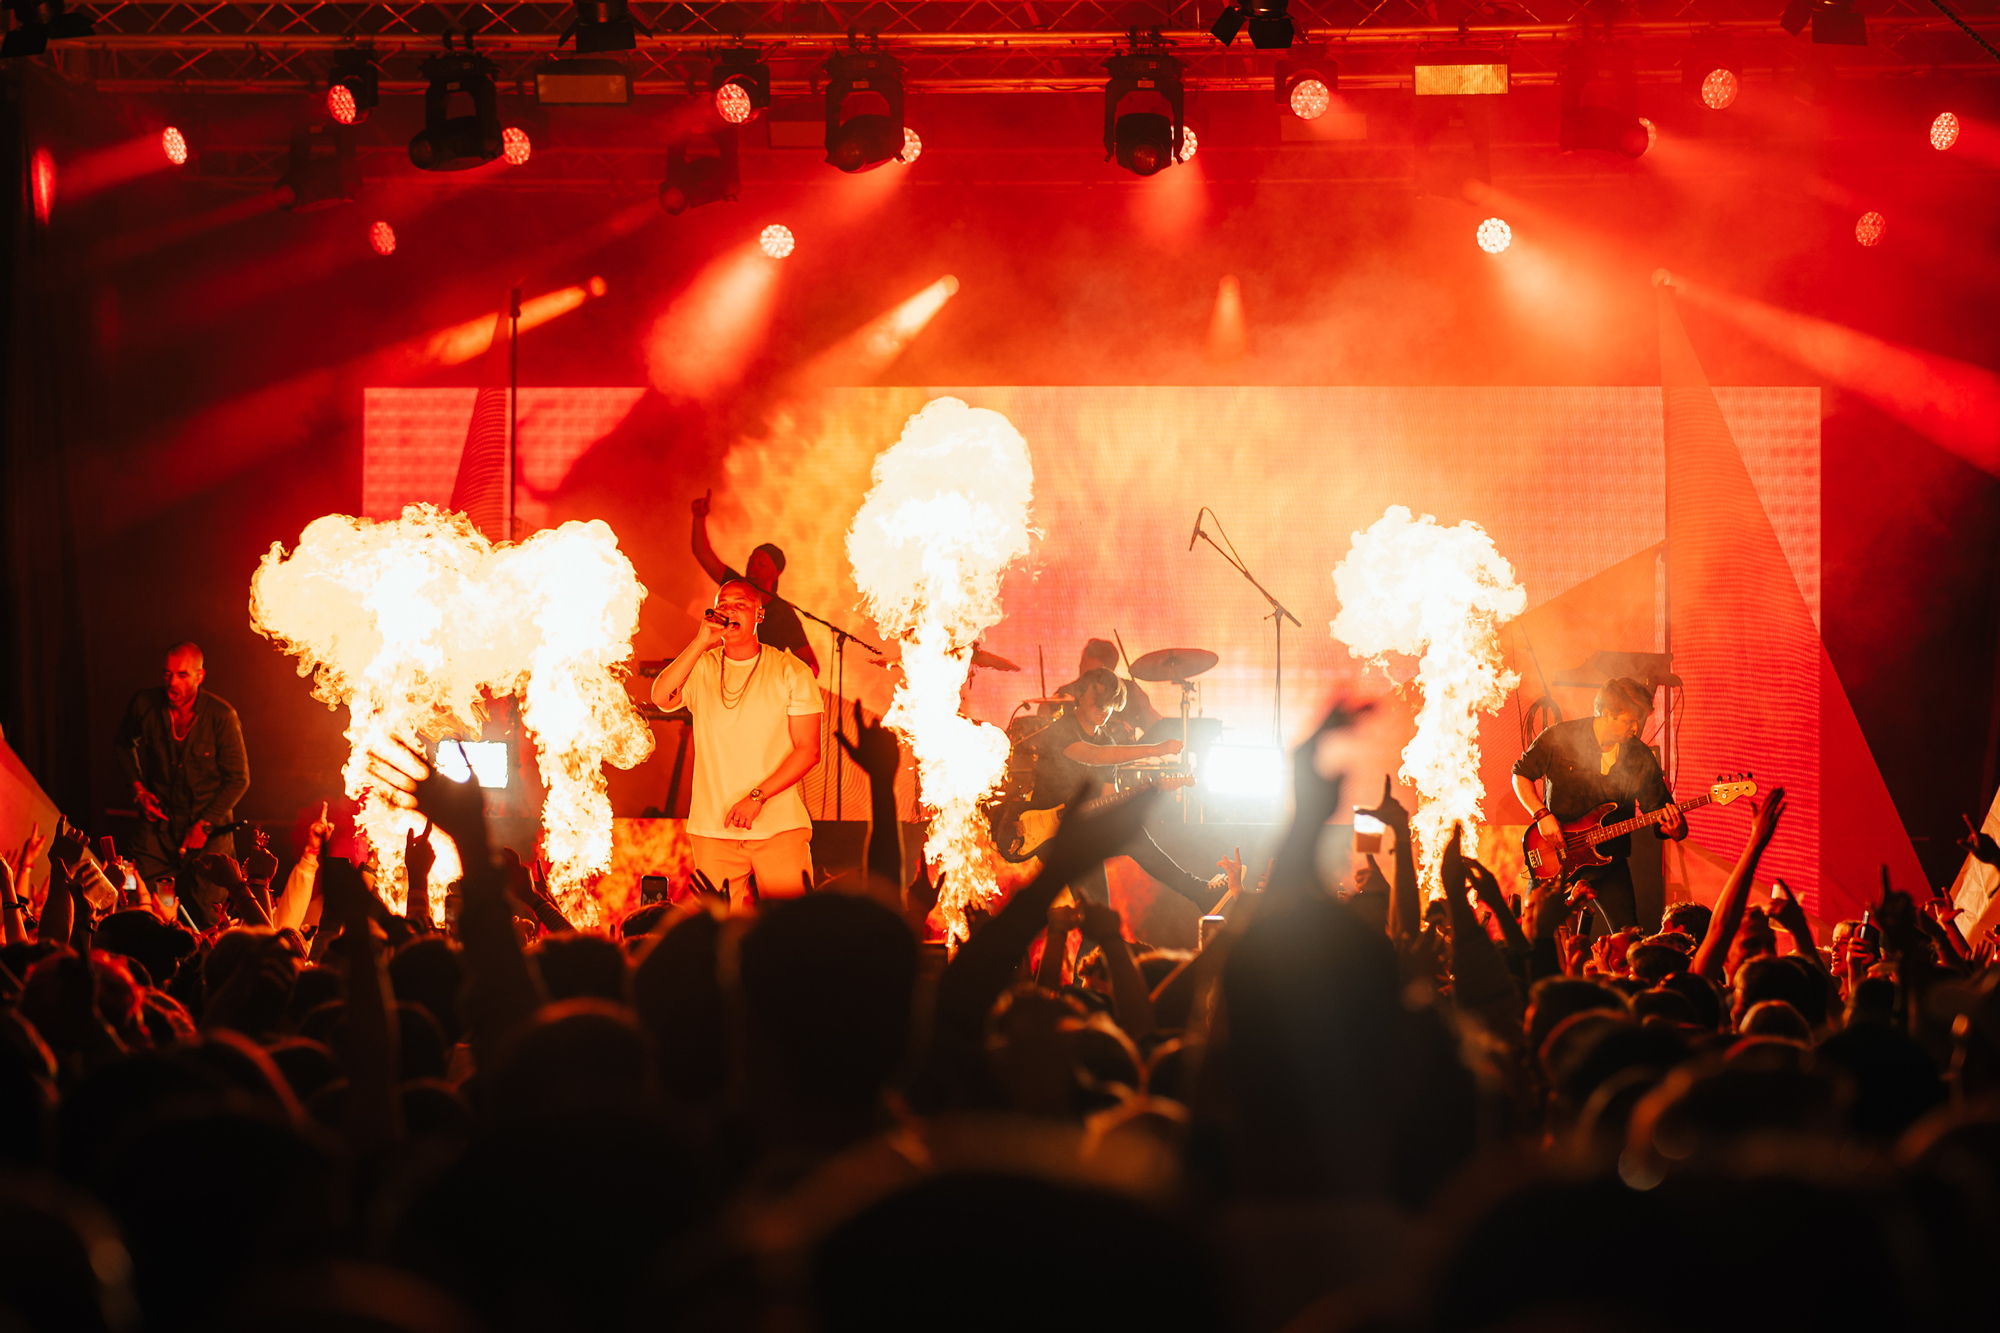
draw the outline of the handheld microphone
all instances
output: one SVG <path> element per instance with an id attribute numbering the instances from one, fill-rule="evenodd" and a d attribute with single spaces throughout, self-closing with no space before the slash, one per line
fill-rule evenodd
<path id="1" fill-rule="evenodd" d="M 712 608 L 704 608 L 702 614 L 705 620 L 725 627 L 734 628 L 738 626 L 738 622 L 724 616 Z"/>
<path id="2" fill-rule="evenodd" d="M 1205 508 L 1198 511 L 1194 526 L 1187 549 L 1191 552 L 1196 541 L 1203 535 L 1200 520 Z"/>

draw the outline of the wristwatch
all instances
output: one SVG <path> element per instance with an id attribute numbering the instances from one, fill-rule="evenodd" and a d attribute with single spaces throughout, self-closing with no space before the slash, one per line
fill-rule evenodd
<path id="1" fill-rule="evenodd" d="M 764 803 L 767 799 L 760 788 L 753 788 L 748 794 L 748 798 L 757 800 L 760 804 Z"/>

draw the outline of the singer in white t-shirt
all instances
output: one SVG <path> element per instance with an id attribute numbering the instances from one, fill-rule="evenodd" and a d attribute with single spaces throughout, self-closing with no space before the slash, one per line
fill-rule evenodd
<path id="1" fill-rule="evenodd" d="M 768 595 L 746 579 L 723 583 L 694 640 L 653 680 L 653 702 L 668 712 L 684 706 L 692 713 L 695 756 L 692 804 L 687 825 L 695 867 L 728 893 L 733 907 L 749 904 L 749 882 L 755 878 L 757 898 L 790 897 L 804 893 L 812 880 L 811 822 L 797 784 L 820 762 L 821 700 L 811 671 L 789 652 L 759 642 L 758 633 Z"/>

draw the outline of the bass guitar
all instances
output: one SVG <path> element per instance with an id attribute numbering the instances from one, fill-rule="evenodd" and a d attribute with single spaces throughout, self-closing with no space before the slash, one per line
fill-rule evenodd
<path id="1" fill-rule="evenodd" d="M 996 819 L 995 844 L 1001 858 L 1020 867 L 1029 876 L 1039 870 L 1039 853 L 1053 836 L 1072 807 L 1078 814 L 1094 812 L 1140 791 L 1155 790 L 1171 791 L 1192 786 L 1195 778 L 1187 775 L 1173 775 L 1138 783 L 1121 792 L 1108 793 L 1077 804 L 1073 803 L 1040 809 L 1023 809 L 1013 812 L 1010 818 Z"/>
<path id="2" fill-rule="evenodd" d="M 1561 825 L 1562 836 L 1559 843 L 1543 834 L 1538 824 L 1530 823 L 1523 836 L 1524 861 L 1532 880 L 1541 881 L 1566 877 L 1588 868 L 1609 864 L 1610 858 L 1596 851 L 1599 845 L 1661 821 L 1669 807 L 1610 824 L 1603 822 L 1617 803 L 1606 803 L 1580 818 Z M 1749 773 L 1723 776 L 1703 795 L 1676 805 L 1684 813 L 1708 804 L 1725 805 L 1743 796 L 1755 795 L 1757 788 Z"/>

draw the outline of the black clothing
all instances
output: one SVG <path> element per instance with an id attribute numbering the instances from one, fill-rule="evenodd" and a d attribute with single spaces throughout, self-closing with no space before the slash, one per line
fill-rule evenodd
<path id="1" fill-rule="evenodd" d="M 789 651 L 818 675 L 818 660 L 811 648 L 803 622 L 789 603 L 773 592 L 765 608 L 765 614 L 758 636 L 763 643 Z M 732 567 L 725 567 L 725 576 L 718 584 L 736 580 L 749 581 Z"/>
<path id="2" fill-rule="evenodd" d="M 1084 763 L 1063 753 L 1078 743 L 1101 748 L 1107 741 L 1084 731 L 1079 717 L 1070 712 L 1036 734 L 1031 743 L 1035 754 L 1035 775 L 1029 808 L 1045 809 L 1095 797 L 1112 775 L 1109 767 Z M 1220 896 L 1200 877 L 1183 868 L 1142 829 L 1132 843 L 1120 851 L 1132 857 L 1148 874 L 1205 911 Z M 1070 889 L 1097 902 L 1108 902 L 1108 886 L 1101 862 L 1071 881 Z"/>
<path id="3" fill-rule="evenodd" d="M 149 882 L 175 870 L 180 845 L 197 820 L 216 828 L 234 821 L 234 805 L 247 791 L 250 779 L 238 715 L 229 703 L 203 690 L 195 696 L 193 721 L 185 739 L 175 740 L 165 688 L 156 686 L 134 695 L 116 737 L 119 763 L 128 783 L 144 783 L 168 816 L 166 824 L 146 820 L 132 849 L 134 864 Z M 230 853 L 231 843 L 212 838 L 205 849 Z"/>
<path id="4" fill-rule="evenodd" d="M 1631 817 L 1638 811 L 1652 812 L 1671 802 L 1672 797 L 1653 751 L 1634 738 L 1621 743 L 1610 773 L 1603 772 L 1592 719 L 1585 718 L 1557 723 L 1544 730 L 1512 768 L 1515 775 L 1544 782 L 1543 799 L 1558 821 L 1567 824 L 1607 802 L 1617 805 L 1606 820 L 1614 823 Z M 1599 844 L 1598 852 L 1620 863 L 1630 854 L 1630 836 Z"/>

